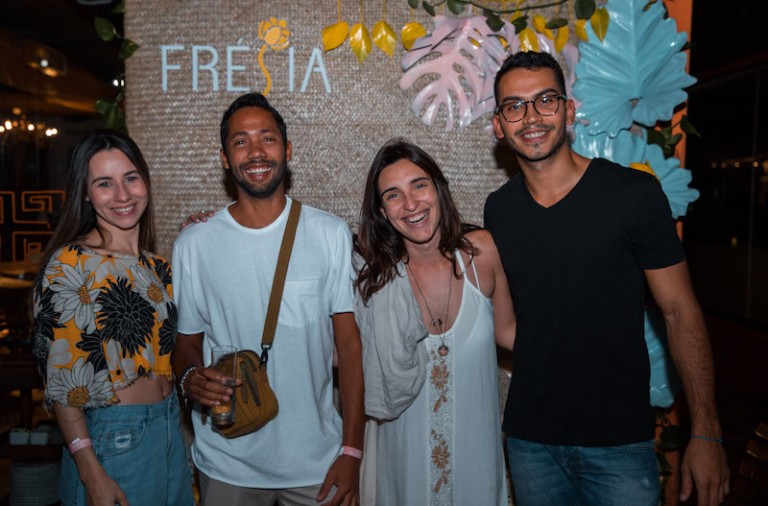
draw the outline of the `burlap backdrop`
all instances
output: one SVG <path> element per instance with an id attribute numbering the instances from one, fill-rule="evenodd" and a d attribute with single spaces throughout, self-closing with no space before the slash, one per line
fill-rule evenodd
<path id="1" fill-rule="evenodd" d="M 291 196 L 340 216 L 355 228 L 363 193 L 365 175 L 378 148 L 393 136 L 403 136 L 423 147 L 438 161 L 450 181 L 452 192 L 466 221 L 481 224 L 485 196 L 507 179 L 494 154 L 496 142 L 485 130 L 488 121 L 478 121 L 466 129 L 445 132 L 444 123 L 429 128 L 411 112 L 410 101 L 415 92 L 400 90 L 402 48 L 399 44 L 392 60 L 376 47 L 365 63 L 360 64 L 347 44 L 322 56 L 332 92 L 326 93 L 321 73 L 313 72 L 304 93 L 301 88 L 313 48 L 322 50 L 321 29 L 337 20 L 335 1 L 160 0 L 151 2 L 127 0 L 124 33 L 142 47 L 127 62 L 127 119 L 130 132 L 142 149 L 151 169 L 158 230 L 158 253 L 169 255 L 181 219 L 199 209 L 219 208 L 228 201 L 219 155 L 219 124 L 222 113 L 242 91 L 227 91 L 227 47 L 234 46 L 248 47 L 247 51 L 233 53 L 233 65 L 246 67 L 233 72 L 233 85 L 263 92 L 266 80 L 258 64 L 258 52 L 267 44 L 259 38 L 259 23 L 272 17 L 286 20 L 294 53 L 294 92 L 289 91 L 290 49 L 274 50 L 267 46 L 262 57 L 273 82 L 267 97 L 285 118 L 293 148 Z M 218 54 L 218 90 L 213 89 L 211 72 L 198 71 L 198 91 L 193 90 L 193 46 L 211 46 Z M 413 16 L 405 0 L 389 0 L 387 19 L 397 33 Z M 382 16 L 382 0 L 365 1 L 365 24 L 370 29 Z M 360 20 L 360 1 L 342 0 L 341 15 L 351 25 Z M 162 46 L 183 46 L 167 53 L 167 71 L 167 90 L 163 90 Z M 433 21 L 421 10 L 415 17 L 430 31 Z M 210 61 L 212 52 L 204 49 L 199 56 L 200 66 Z"/>

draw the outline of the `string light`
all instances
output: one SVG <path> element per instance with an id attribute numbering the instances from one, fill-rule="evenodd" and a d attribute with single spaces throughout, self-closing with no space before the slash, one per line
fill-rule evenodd
<path id="1" fill-rule="evenodd" d="M 0 141 L 4 144 L 11 142 L 30 142 L 36 140 L 48 141 L 56 137 L 60 133 L 56 127 L 52 127 L 41 121 L 29 121 L 19 107 L 12 110 L 13 117 L 0 119 Z"/>

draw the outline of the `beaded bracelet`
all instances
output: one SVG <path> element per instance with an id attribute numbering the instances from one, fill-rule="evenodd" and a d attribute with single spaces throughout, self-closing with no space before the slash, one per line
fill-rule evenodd
<path id="1" fill-rule="evenodd" d="M 690 438 L 700 439 L 705 441 L 723 444 L 724 440 L 721 438 L 711 438 L 706 436 L 698 435 L 691 435 Z"/>
<path id="2" fill-rule="evenodd" d="M 185 389 L 184 384 L 187 379 L 194 370 L 200 366 L 196 364 L 193 364 L 186 367 L 183 372 L 178 383 L 179 389 L 181 394 L 184 399 L 188 399 L 188 394 Z"/>

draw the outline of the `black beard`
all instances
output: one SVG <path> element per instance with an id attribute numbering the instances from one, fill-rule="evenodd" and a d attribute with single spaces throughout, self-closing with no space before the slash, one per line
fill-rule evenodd
<path id="1" fill-rule="evenodd" d="M 287 172 L 287 163 L 276 165 L 276 167 L 278 172 L 269 184 L 265 187 L 257 189 L 251 187 L 243 180 L 237 177 L 233 177 L 237 185 L 249 196 L 255 198 L 264 198 L 269 197 L 274 194 L 277 189 L 284 180 Z M 236 170 L 243 172 L 243 168 L 239 166 Z"/>
<path id="2" fill-rule="evenodd" d="M 513 147 L 511 143 L 507 143 L 516 156 L 530 163 L 541 162 L 554 157 L 567 142 L 567 131 L 564 127 L 551 150 L 545 154 L 533 157 L 527 155 L 521 151 L 519 151 Z"/>

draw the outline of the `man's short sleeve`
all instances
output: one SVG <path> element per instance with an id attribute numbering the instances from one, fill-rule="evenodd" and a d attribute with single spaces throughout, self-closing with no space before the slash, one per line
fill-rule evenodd
<path id="1" fill-rule="evenodd" d="M 642 177 L 639 184 L 640 188 L 636 204 L 633 208 L 634 216 L 628 216 L 632 223 L 631 232 L 631 239 L 635 256 L 638 266 L 642 269 L 657 269 L 671 266 L 685 260 L 685 254 L 675 226 L 668 201 L 657 180 L 651 177 Z"/>

